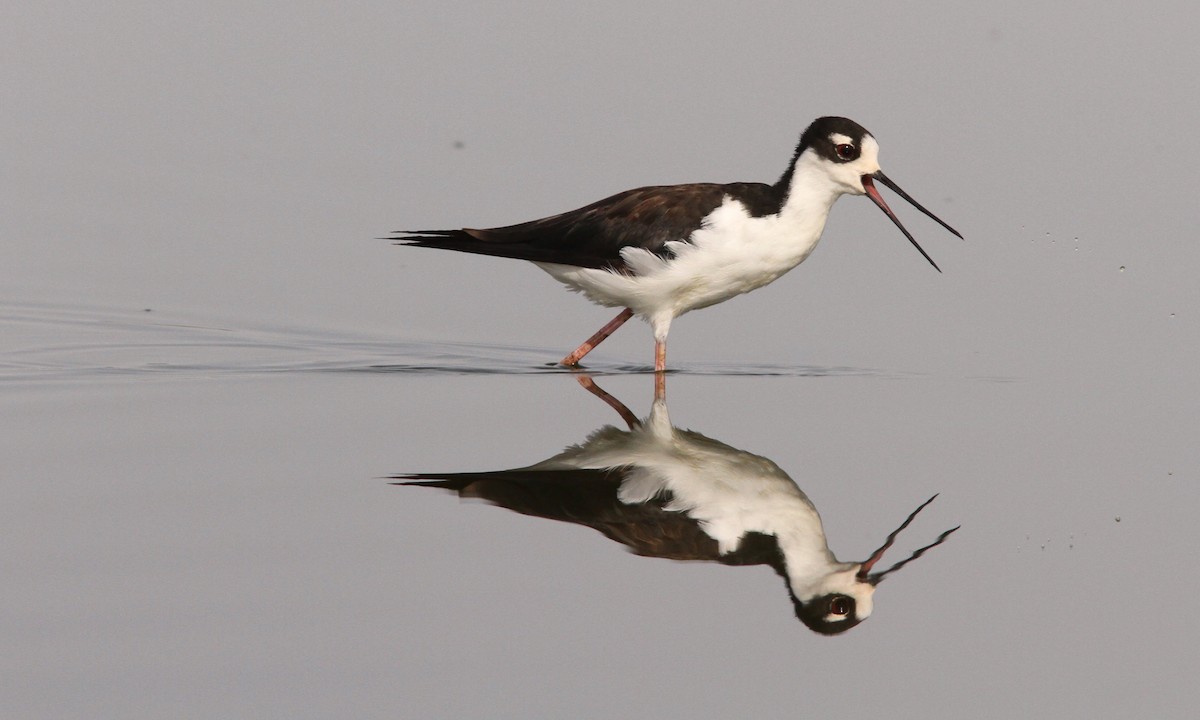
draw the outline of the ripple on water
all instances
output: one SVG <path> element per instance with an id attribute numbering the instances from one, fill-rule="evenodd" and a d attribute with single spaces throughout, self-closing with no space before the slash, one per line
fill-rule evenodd
<path id="1" fill-rule="evenodd" d="M 529 375 L 579 372 L 556 364 L 562 349 L 459 343 L 401 341 L 388 338 L 299 328 L 242 326 L 151 311 L 27 304 L 0 304 L 0 324 L 7 339 L 0 353 L 0 382 L 54 382 L 158 376 L 163 378 L 287 372 L 386 373 L 425 375 Z M 824 376 L 903 376 L 908 374 L 863 368 L 772 364 L 684 363 L 671 367 L 672 375 L 820 377 Z M 583 367 L 589 374 L 604 375 L 652 373 L 652 366 L 604 359 L 603 354 Z"/>

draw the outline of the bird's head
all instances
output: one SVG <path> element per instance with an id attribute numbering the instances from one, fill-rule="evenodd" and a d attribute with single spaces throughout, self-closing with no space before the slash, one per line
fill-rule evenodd
<path id="1" fill-rule="evenodd" d="M 940 272 L 940 268 L 920 246 L 883 199 L 875 186 L 875 180 L 881 183 L 961 239 L 962 235 L 913 199 L 883 173 L 879 164 L 879 144 L 866 129 L 849 119 L 840 117 L 822 117 L 814 121 L 802 134 L 796 153 L 797 160 L 804 158 L 817 165 L 839 194 L 867 195 L 895 224 L 929 263 Z"/>
<path id="2" fill-rule="evenodd" d="M 792 599 L 797 618 L 812 630 L 825 635 L 834 635 L 842 633 L 856 626 L 868 618 L 872 614 L 875 585 L 857 578 L 858 563 L 844 563 L 835 571 L 825 576 L 801 598 L 793 594 Z"/>
<path id="3" fill-rule="evenodd" d="M 914 510 L 898 528 L 889 534 L 884 544 L 862 563 L 839 563 L 812 583 L 801 589 L 789 588 L 797 616 L 807 627 L 821 634 L 832 635 L 843 633 L 867 619 L 873 611 L 873 597 L 876 587 L 884 578 L 943 542 L 959 528 L 955 527 L 943 533 L 933 542 L 917 550 L 906 559 L 881 572 L 871 573 L 872 569 L 894 542 L 899 533 L 910 524 L 917 514 L 938 496 L 935 495 Z"/>

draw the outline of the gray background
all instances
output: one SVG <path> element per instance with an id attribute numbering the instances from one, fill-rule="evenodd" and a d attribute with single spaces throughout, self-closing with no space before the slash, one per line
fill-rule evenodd
<path id="1" fill-rule="evenodd" d="M 559 3 L 157 3 L 13 3 L 0 10 L 0 574 L 0 704 L 11 717 L 471 717 L 896 715 L 902 717 L 1186 717 L 1195 706 L 1196 578 L 1200 327 L 1196 12 L 1182 4 L 1006 3 L 981 9 L 960 4 L 608 3 L 594 9 Z M 768 288 L 677 321 L 671 339 L 671 412 L 676 423 L 777 461 L 817 503 L 838 557 L 861 560 L 923 498 L 942 492 L 907 538 L 908 548 L 961 521 L 960 534 L 880 588 L 875 616 L 845 637 L 825 640 L 800 627 L 772 573 L 634 558 L 595 534 L 384 483 L 392 472 L 493 469 L 536 462 L 616 417 L 560 373 L 538 372 L 609 318 L 525 263 L 397 249 L 374 239 L 393 229 L 501 225 L 555 213 L 639 184 L 776 179 L 805 124 L 820 114 L 846 114 L 874 131 L 886 173 L 967 236 L 960 242 L 897 200 L 893 206 L 946 273 L 938 276 L 867 200 L 846 197 L 835 208 L 821 246 L 802 267 Z M 603 386 L 644 414 L 651 377 L 618 370 L 651 362 L 649 330 L 631 323 L 595 354 Z"/>

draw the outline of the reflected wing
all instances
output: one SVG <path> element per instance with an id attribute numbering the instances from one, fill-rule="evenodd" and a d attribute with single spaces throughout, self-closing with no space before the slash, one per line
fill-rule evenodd
<path id="1" fill-rule="evenodd" d="M 398 485 L 437 487 L 451 491 L 465 498 L 478 498 L 522 514 L 592 527 L 639 555 L 672 559 L 713 561 L 734 565 L 766 564 L 775 566 L 781 559 L 774 537 L 754 534 L 744 540 L 736 552 L 720 556 L 716 541 L 703 532 L 698 523 L 682 512 L 663 509 L 670 497 L 660 497 L 646 503 L 626 504 L 618 499 L 617 491 L 629 469 L 623 468 L 606 469 L 522 470 L 470 473 L 400 475 L 391 479 L 402 480 Z"/>

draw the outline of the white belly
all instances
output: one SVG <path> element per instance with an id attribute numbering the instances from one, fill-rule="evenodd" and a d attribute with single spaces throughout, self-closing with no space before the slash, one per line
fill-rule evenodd
<path id="1" fill-rule="evenodd" d="M 729 199 L 706 218 L 704 226 L 693 234 L 689 242 L 668 242 L 669 255 L 666 259 L 639 248 L 625 248 L 621 255 L 632 272 L 626 273 L 548 263 L 536 263 L 544 270 L 573 290 L 583 293 L 593 302 L 607 306 L 632 308 L 635 313 L 654 322 L 656 318 L 675 317 L 692 310 L 715 304 L 770 283 L 804 260 L 812 251 L 820 237 L 827 213 L 810 215 L 808 219 L 777 215 L 751 218 L 741 203 Z"/>

